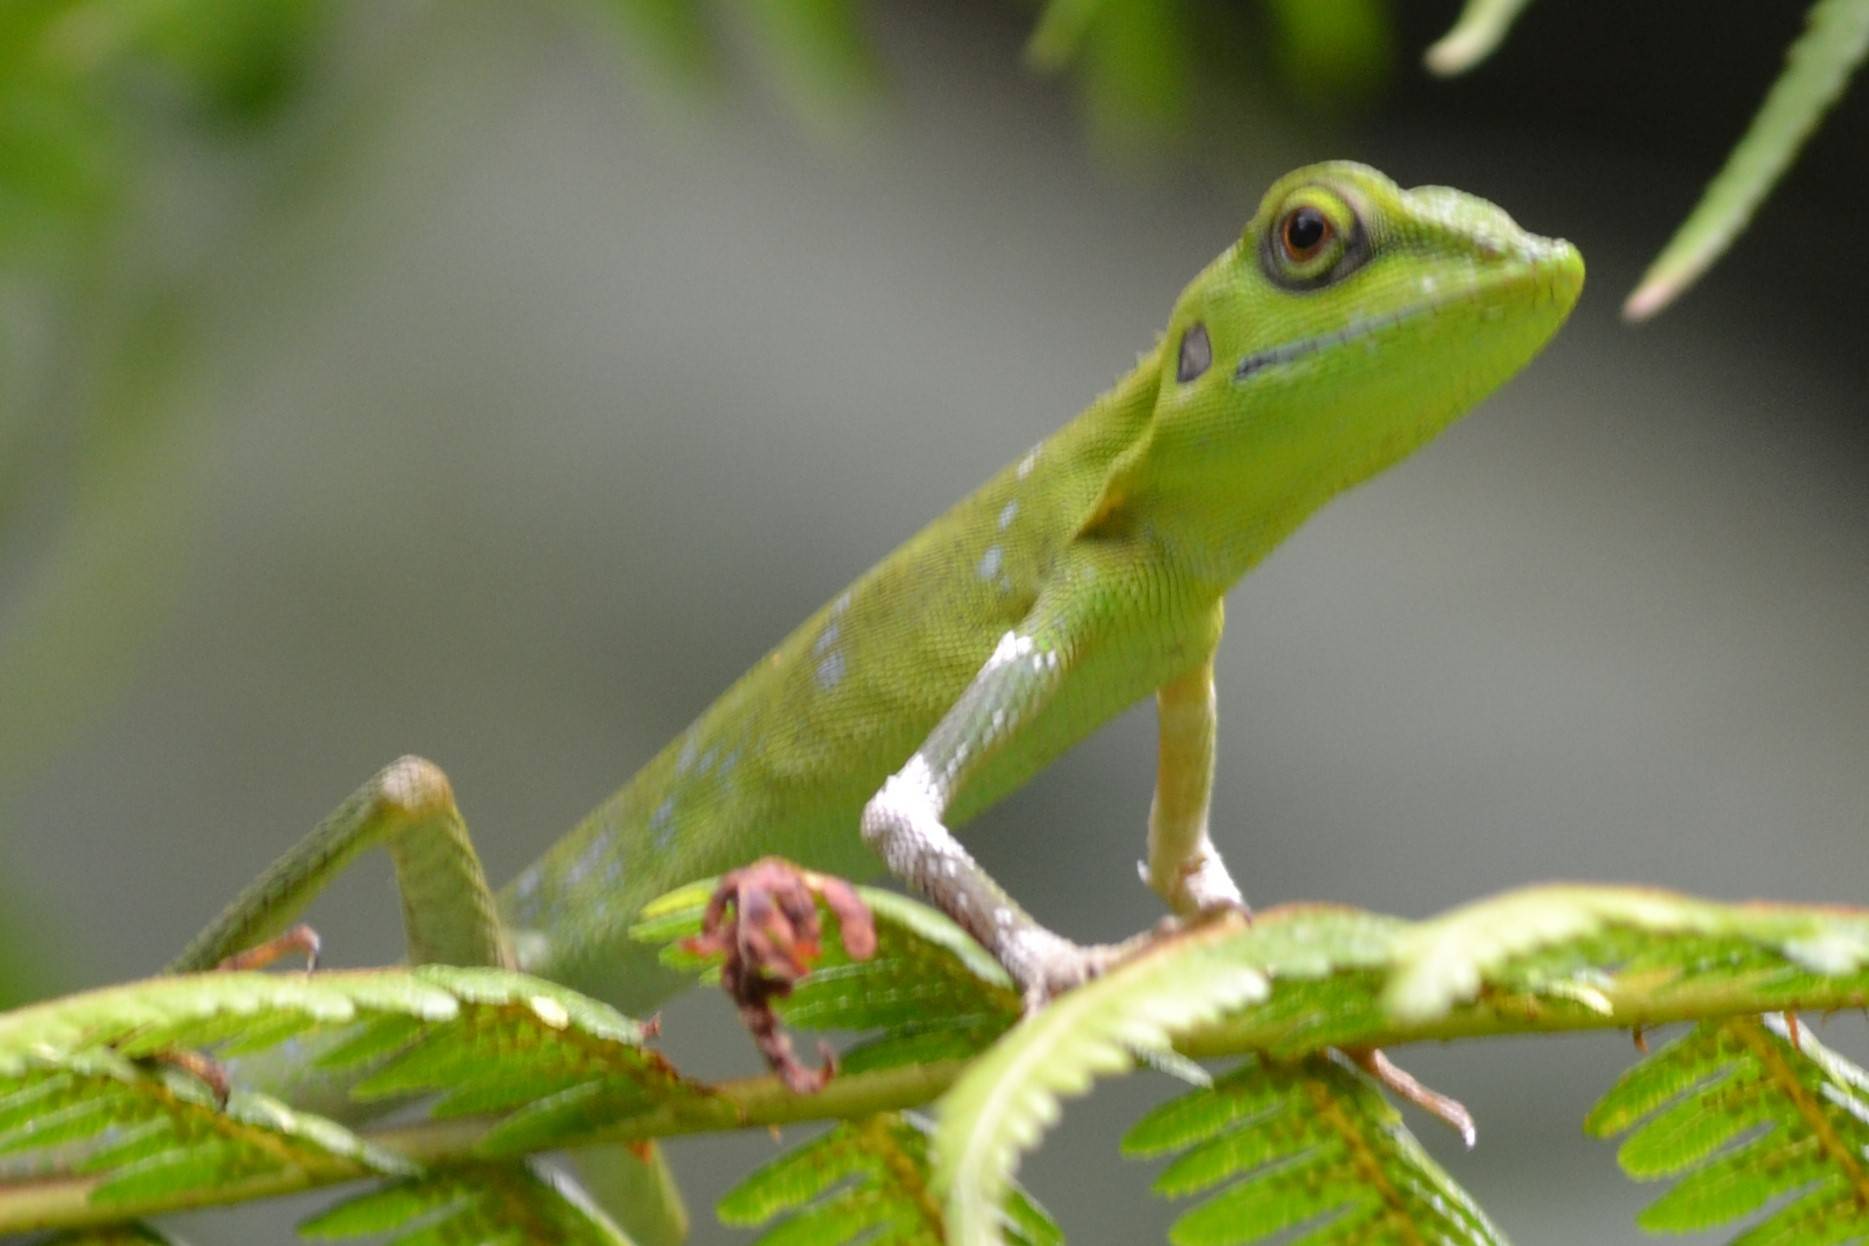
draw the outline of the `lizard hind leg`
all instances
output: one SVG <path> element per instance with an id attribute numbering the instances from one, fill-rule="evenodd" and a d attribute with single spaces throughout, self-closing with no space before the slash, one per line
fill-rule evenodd
<path id="1" fill-rule="evenodd" d="M 412 962 L 511 967 L 512 957 L 491 892 L 444 772 L 428 760 L 408 755 L 375 774 L 256 880 L 168 967 L 173 972 L 204 971 L 281 933 L 322 889 L 368 847 L 380 845 L 390 852 L 403 902 L 409 956 Z"/>
<path id="2" fill-rule="evenodd" d="M 257 947 L 259 959 L 281 946 L 276 937 L 321 890 L 367 848 L 381 845 L 391 856 L 402 901 L 410 962 L 512 968 L 515 960 L 492 894 L 445 773 L 430 760 L 405 755 L 370 778 L 251 885 L 169 966 L 172 972 L 204 971 Z M 661 1148 L 588 1147 L 574 1160 L 589 1192 L 642 1246 L 672 1246 L 686 1237 L 688 1217 Z M 261 1056 L 242 1063 L 258 1084 L 290 1095 L 296 1104 L 345 1120 L 359 1113 L 347 1084 Z"/>

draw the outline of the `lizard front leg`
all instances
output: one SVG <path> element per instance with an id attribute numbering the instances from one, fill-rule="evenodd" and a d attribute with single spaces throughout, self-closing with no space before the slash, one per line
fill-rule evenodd
<path id="1" fill-rule="evenodd" d="M 987 661 L 919 748 L 866 805 L 860 822 L 863 837 L 894 873 L 934 903 L 992 953 L 1019 986 L 1029 1009 L 1101 972 L 1127 949 L 1113 946 L 1078 946 L 1038 923 L 979 866 L 946 826 L 947 810 L 985 763 L 1005 749 L 1030 746 L 1023 734 L 1071 678 L 1084 676 L 1079 660 L 1084 634 L 1110 622 L 1097 597 L 1072 591 L 1070 576 L 1060 576 L 1019 626 L 1004 635 Z M 1078 583 L 1094 583 L 1091 574 Z"/>
<path id="2" fill-rule="evenodd" d="M 1217 721 L 1211 651 L 1197 668 L 1164 684 L 1157 692 L 1158 758 L 1156 786 L 1150 812 L 1147 861 L 1138 867 L 1143 878 L 1179 917 L 1223 907 L 1245 908 L 1241 893 L 1209 837 L 1209 815 Z"/>

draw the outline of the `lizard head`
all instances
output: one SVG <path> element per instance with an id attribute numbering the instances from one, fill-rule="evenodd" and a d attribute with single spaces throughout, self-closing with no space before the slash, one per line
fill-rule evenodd
<path id="1" fill-rule="evenodd" d="M 1160 352 L 1158 394 L 1141 478 L 1172 493 L 1192 489 L 1209 515 L 1220 505 L 1246 520 L 1240 557 L 1250 566 L 1318 504 L 1411 453 L 1525 365 L 1565 321 L 1581 290 L 1585 267 L 1572 244 L 1528 233 L 1492 203 L 1442 186 L 1403 189 L 1373 169 L 1347 161 L 1302 167 L 1274 183 L 1237 242 L 1191 282 L 1178 301 Z"/>

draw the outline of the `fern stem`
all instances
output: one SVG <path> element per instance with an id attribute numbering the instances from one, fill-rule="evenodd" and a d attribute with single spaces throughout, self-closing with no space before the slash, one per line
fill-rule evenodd
<path id="1" fill-rule="evenodd" d="M 1531 994 L 1492 993 L 1477 1002 L 1457 1006 L 1443 1015 L 1419 1020 L 1392 1020 L 1386 1028 L 1358 1032 L 1357 1045 L 1386 1048 L 1414 1043 L 1473 1038 L 1599 1030 L 1641 1031 L 1668 1024 L 1757 1014 L 1770 979 L 1763 975 L 1713 979 L 1676 985 L 1658 997 L 1650 983 L 1612 980 L 1593 987 L 1594 1007 Z M 1258 1051 L 1297 1056 L 1318 1047 L 1297 1038 L 1312 1017 L 1268 1016 L 1262 1009 L 1249 1011 L 1200 1028 L 1175 1045 L 1181 1054 L 1198 1059 L 1232 1056 Z M 1809 988 L 1769 1007 L 1820 1013 L 1869 1008 L 1869 991 L 1837 983 L 1813 982 Z"/>
<path id="2" fill-rule="evenodd" d="M 964 1069 L 965 1061 L 951 1060 L 920 1066 L 904 1066 L 838 1078 L 816 1095 L 799 1095 L 771 1076 L 716 1084 L 713 1097 L 660 1107 L 625 1120 L 589 1141 L 626 1141 L 834 1119 L 855 1119 L 881 1112 L 925 1104 L 940 1095 Z M 102 1178 L 74 1176 L 0 1184 L 0 1235 L 41 1228 L 92 1225 L 277 1196 L 378 1176 L 360 1165 L 336 1162 L 316 1170 L 293 1168 L 255 1179 L 97 1205 L 90 1198 Z M 494 1122 L 490 1117 L 468 1117 L 425 1122 L 364 1132 L 370 1141 L 425 1167 L 440 1167 L 485 1158 L 475 1150 Z"/>

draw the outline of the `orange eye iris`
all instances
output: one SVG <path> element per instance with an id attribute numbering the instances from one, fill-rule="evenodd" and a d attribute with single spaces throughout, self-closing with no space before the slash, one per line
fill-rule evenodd
<path id="1" fill-rule="evenodd" d="M 1282 221 L 1280 235 L 1284 251 L 1289 259 L 1295 262 L 1304 262 L 1316 256 L 1334 235 L 1333 227 L 1323 213 L 1312 207 L 1300 207 L 1287 214 Z"/>

